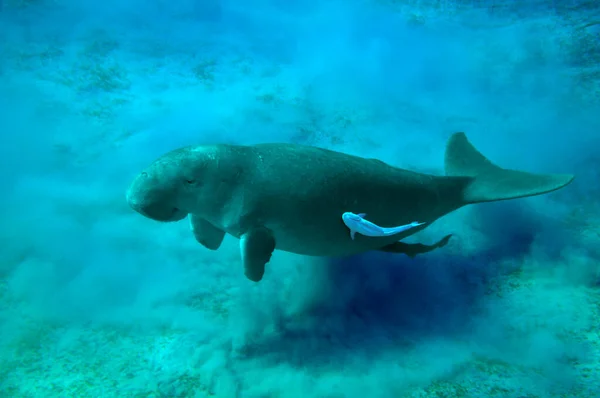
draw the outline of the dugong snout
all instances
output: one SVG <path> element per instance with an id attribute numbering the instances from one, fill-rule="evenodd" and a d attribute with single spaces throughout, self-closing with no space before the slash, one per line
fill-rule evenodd
<path id="1" fill-rule="evenodd" d="M 169 222 L 182 220 L 187 216 L 187 212 L 183 211 L 175 206 L 173 202 L 173 195 L 170 190 L 166 190 L 158 185 L 146 172 L 141 172 L 130 185 L 126 194 L 126 201 L 131 208 L 142 215 L 153 220 L 165 222 Z"/>

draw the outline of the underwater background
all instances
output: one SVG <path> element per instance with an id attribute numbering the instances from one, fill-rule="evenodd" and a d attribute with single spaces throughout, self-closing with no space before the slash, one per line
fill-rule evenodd
<path id="1" fill-rule="evenodd" d="M 596 1 L 394 0 L 127 0 L 0 0 L 0 398 L 16 397 L 350 397 L 600 397 L 600 3 Z M 442 175 L 445 142 L 454 131 L 463 131 L 480 151 L 501 166 L 543 173 L 575 173 L 576 182 L 557 192 L 533 198 L 466 207 L 447 216 L 407 241 L 431 243 L 449 233 L 455 234 L 447 247 L 415 258 L 374 252 L 346 259 L 312 258 L 276 251 L 262 282 L 255 284 L 244 278 L 237 240 L 228 236 L 220 250 L 212 253 L 195 242 L 186 221 L 162 225 L 133 213 L 124 200 L 127 186 L 139 171 L 164 152 L 188 144 L 283 142 L 310 144 L 384 161 L 395 166 Z"/>

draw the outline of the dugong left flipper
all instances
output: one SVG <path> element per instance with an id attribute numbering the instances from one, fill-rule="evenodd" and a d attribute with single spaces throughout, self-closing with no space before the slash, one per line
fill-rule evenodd
<path id="1" fill-rule="evenodd" d="M 241 237 L 241 248 L 242 262 L 244 269 L 245 276 L 250 280 L 254 282 L 260 281 L 263 277 L 265 270 L 265 266 L 270 260 L 272 254 L 275 248 L 275 240 L 272 233 L 269 229 L 262 227 L 252 228 Z"/>
<path id="2" fill-rule="evenodd" d="M 436 249 L 446 246 L 453 234 L 449 234 L 437 242 L 432 245 L 427 245 L 419 243 L 412 244 L 401 242 L 396 242 L 385 246 L 378 250 L 383 252 L 405 254 L 412 258 L 416 257 L 418 254 L 422 254 L 427 253 Z"/>

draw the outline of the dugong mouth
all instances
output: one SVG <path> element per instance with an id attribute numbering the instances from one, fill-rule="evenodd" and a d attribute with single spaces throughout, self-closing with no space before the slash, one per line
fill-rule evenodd
<path id="1" fill-rule="evenodd" d="M 179 221 L 185 218 L 188 213 L 175 207 L 171 207 L 162 203 L 152 201 L 140 200 L 133 195 L 127 194 L 127 202 L 131 208 L 140 214 L 152 220 L 163 222 L 172 222 Z"/>
<path id="2" fill-rule="evenodd" d="M 129 204 L 135 211 L 148 218 L 156 221 L 165 222 L 172 222 L 179 221 L 185 218 L 188 213 L 176 208 L 168 208 L 157 206 L 136 206 Z"/>

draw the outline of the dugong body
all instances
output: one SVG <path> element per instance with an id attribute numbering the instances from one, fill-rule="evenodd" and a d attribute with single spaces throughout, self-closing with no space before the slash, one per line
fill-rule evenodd
<path id="1" fill-rule="evenodd" d="M 396 168 L 378 160 L 363 158 L 310 146 L 290 144 L 262 144 L 250 146 L 216 145 L 184 147 L 163 155 L 135 178 L 128 190 L 127 201 L 134 210 L 151 219 L 164 222 L 179 221 L 189 214 L 193 232 L 197 240 L 209 249 L 217 250 L 226 233 L 241 239 L 242 260 L 247 278 L 259 282 L 274 249 L 312 256 L 344 256 L 375 250 L 410 253 L 407 245 L 398 241 L 425 228 L 437 219 L 467 204 L 502 200 L 537 195 L 556 190 L 573 181 L 573 175 L 543 175 L 503 169 L 493 164 L 473 147 L 463 133 L 456 133 L 448 141 L 445 160 L 446 176 L 429 175 Z M 416 220 L 426 224 L 392 236 L 370 237 L 359 235 L 353 240 L 341 217 L 344 212 L 367 213 L 371 222 L 384 227 L 408 224 Z M 447 241 L 447 237 L 431 248 L 442 246 Z"/>

